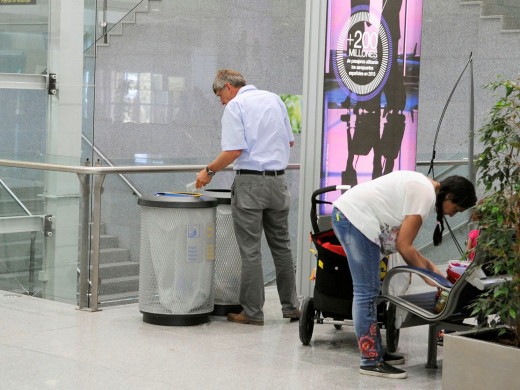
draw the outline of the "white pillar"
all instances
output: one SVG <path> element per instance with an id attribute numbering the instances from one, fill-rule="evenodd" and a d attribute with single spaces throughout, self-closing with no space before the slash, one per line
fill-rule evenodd
<path id="1" fill-rule="evenodd" d="M 303 94 L 302 133 L 299 204 L 298 221 L 298 240 L 297 259 L 298 259 L 296 280 L 299 294 L 305 296 L 312 295 L 314 283 L 309 280 L 312 270 L 315 266 L 316 260 L 310 250 L 312 246 L 309 239 L 309 234 L 312 228 L 309 216 L 311 205 L 311 194 L 319 187 L 320 179 L 323 119 L 323 95 L 327 13 L 327 2 L 319 0 L 306 0 L 306 11 Z"/>
<path id="2" fill-rule="evenodd" d="M 49 114 L 47 130 L 47 162 L 68 165 L 79 165 L 81 153 L 82 115 L 84 0 L 50 0 L 49 29 L 49 49 L 48 72 L 57 74 L 58 91 L 56 96 L 49 95 Z M 54 232 L 52 240 L 46 247 L 46 265 L 41 277 L 46 280 L 44 294 L 46 298 L 76 303 L 79 230 L 79 180 L 76 174 L 56 172 L 48 172 L 46 176 L 45 191 L 46 213 L 54 216 Z"/>

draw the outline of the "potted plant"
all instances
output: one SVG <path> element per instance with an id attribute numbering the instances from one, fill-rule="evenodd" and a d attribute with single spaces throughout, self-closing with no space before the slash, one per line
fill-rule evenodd
<path id="1" fill-rule="evenodd" d="M 498 284 L 482 293 L 473 304 L 473 314 L 481 319 L 475 332 L 465 332 L 446 335 L 443 354 L 443 388 L 458 388 L 471 378 L 471 382 L 476 383 L 485 388 L 513 388 L 520 383 L 519 365 L 520 357 L 520 238 L 520 210 L 520 80 L 508 80 L 499 78 L 485 87 L 500 94 L 492 108 L 486 122 L 476 133 L 484 149 L 476 161 L 479 177 L 478 182 L 485 190 L 485 199 L 476 208 L 479 218 L 481 233 L 477 241 L 477 247 L 484 250 L 487 254 L 488 262 L 483 265 L 487 274 L 497 276 L 509 276 L 508 281 Z M 475 378 L 475 374 L 482 374 L 482 378 Z M 464 363 L 468 363 L 468 367 L 461 367 Z M 491 369 L 486 374 L 485 369 Z"/>

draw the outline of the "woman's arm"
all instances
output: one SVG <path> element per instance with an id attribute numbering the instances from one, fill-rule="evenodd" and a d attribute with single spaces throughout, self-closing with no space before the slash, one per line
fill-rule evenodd
<path id="1" fill-rule="evenodd" d="M 407 215 L 402 224 L 396 239 L 396 247 L 408 265 L 420 267 L 431 270 L 443 276 L 442 272 L 429 260 L 425 257 L 414 247 L 413 242 L 417 235 L 422 224 L 422 217 L 419 215 Z"/>

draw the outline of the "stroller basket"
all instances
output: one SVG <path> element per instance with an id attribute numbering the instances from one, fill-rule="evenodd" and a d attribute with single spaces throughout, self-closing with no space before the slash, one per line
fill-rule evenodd
<path id="1" fill-rule="evenodd" d="M 345 252 L 334 233 L 333 229 L 315 234 L 311 234 L 311 237 L 318 254 L 316 270 L 316 279 L 315 290 L 326 295 L 339 298 L 352 300 L 353 295 L 352 280 Z"/>

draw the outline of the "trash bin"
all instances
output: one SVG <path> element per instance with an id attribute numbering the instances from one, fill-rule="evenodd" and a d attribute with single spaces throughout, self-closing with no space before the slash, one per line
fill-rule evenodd
<path id="1" fill-rule="evenodd" d="M 145 322 L 162 325 L 195 325 L 207 322 L 214 308 L 215 236 L 217 199 L 198 194 L 176 193 L 158 193 L 140 197 L 137 202 L 141 207 L 141 234 L 139 288 L 139 308 Z"/>
<path id="2" fill-rule="evenodd" d="M 216 224 L 216 240 L 215 273 L 214 316 L 226 315 L 229 313 L 240 313 L 242 308 L 239 302 L 239 298 L 241 277 L 241 258 L 234 231 L 234 227 L 231 212 L 231 191 L 224 189 L 209 189 L 204 191 L 204 194 L 218 200 Z"/>

